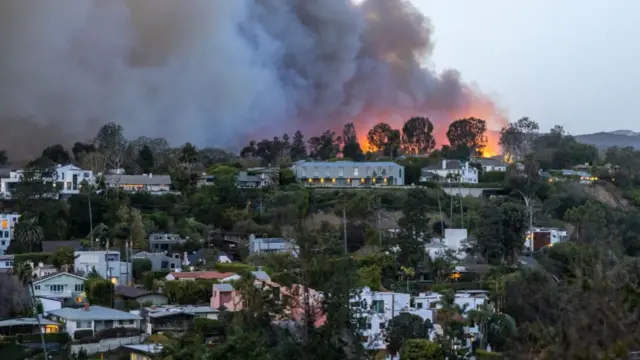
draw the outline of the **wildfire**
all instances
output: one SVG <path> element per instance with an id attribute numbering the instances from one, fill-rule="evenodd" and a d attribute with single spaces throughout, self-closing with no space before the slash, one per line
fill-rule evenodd
<path id="1" fill-rule="evenodd" d="M 439 114 L 435 116 L 431 116 L 427 115 L 431 120 L 434 126 L 434 135 L 436 142 L 436 148 L 449 144 L 446 134 L 450 123 L 458 119 L 472 117 L 480 118 L 487 122 L 487 131 L 485 134 L 487 141 L 485 148 L 482 151 L 482 157 L 492 157 L 502 154 L 502 149 L 499 144 L 500 134 L 500 130 L 507 124 L 507 120 L 490 100 L 478 97 L 474 97 L 471 102 L 472 104 L 466 109 L 445 114 Z M 371 114 L 354 119 L 358 132 L 358 139 L 362 148 L 365 152 L 372 149 L 367 139 L 367 132 L 376 124 L 380 122 L 386 122 L 395 129 L 401 129 L 405 121 L 418 114 L 405 111 L 399 112 L 375 114 Z"/>

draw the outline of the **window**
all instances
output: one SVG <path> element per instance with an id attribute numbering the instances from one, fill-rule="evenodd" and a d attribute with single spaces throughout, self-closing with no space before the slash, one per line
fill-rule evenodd
<path id="1" fill-rule="evenodd" d="M 175 264 L 173 263 L 171 263 L 170 266 L 171 269 L 175 269 Z"/>
<path id="2" fill-rule="evenodd" d="M 77 321 L 76 326 L 77 329 L 88 329 L 92 328 L 92 324 L 91 321 Z"/>
<path id="3" fill-rule="evenodd" d="M 381 330 L 384 330 L 386 327 L 386 323 L 383 322 L 379 324 L 381 325 L 379 326 Z"/>
<path id="4" fill-rule="evenodd" d="M 76 284 L 75 287 L 75 291 L 84 291 L 84 285 L 82 284 Z"/>
<path id="5" fill-rule="evenodd" d="M 83 176 L 85 177 L 83 178 L 89 178 L 90 177 L 90 173 L 88 172 L 84 172 Z"/>
<path id="6" fill-rule="evenodd" d="M 70 182 L 66 182 L 66 190 L 71 190 L 72 186 L 72 183 Z"/>
<path id="7" fill-rule="evenodd" d="M 3 232 L 0 231 L 0 238 L 3 238 Z"/>
<path id="8" fill-rule="evenodd" d="M 355 167 L 353 173 L 353 174 L 355 177 L 359 176 L 359 171 L 358 167 Z"/>
<path id="9" fill-rule="evenodd" d="M 399 169 L 399 178 L 402 178 L 402 169 Z"/>
<path id="10" fill-rule="evenodd" d="M 65 173 L 63 172 L 61 172 L 61 178 L 60 176 L 61 180 L 65 180 Z"/>
<path id="11" fill-rule="evenodd" d="M 64 289 L 64 285 L 56 284 L 49 286 L 49 290 L 52 292 L 62 292 Z"/>
<path id="12" fill-rule="evenodd" d="M 423 303 L 422 302 L 418 302 L 417 304 L 417 308 L 420 309 L 424 308 L 423 307 Z"/>
<path id="13" fill-rule="evenodd" d="M 372 307 L 371 305 L 372 310 L 376 313 L 384 313 L 385 309 L 385 307 L 384 300 L 373 300 L 372 303 Z"/>
<path id="14" fill-rule="evenodd" d="M 40 285 L 35 285 L 34 288 L 36 290 L 40 290 L 41 289 Z"/>
<path id="15" fill-rule="evenodd" d="M 9 231 L 4 231 L 4 237 L 8 239 L 9 237 Z"/>
<path id="16" fill-rule="evenodd" d="M 437 306 L 437 302 L 430 302 L 429 304 L 429 308 L 431 309 L 435 309 Z"/>
<path id="17" fill-rule="evenodd" d="M 168 267 L 168 261 L 162 261 L 161 264 L 161 268 L 163 269 L 167 269 Z"/>
<path id="18" fill-rule="evenodd" d="M 1 245 L 3 245 L 3 246 L 7 243 L 4 241 L 5 240 L 1 241 Z"/>

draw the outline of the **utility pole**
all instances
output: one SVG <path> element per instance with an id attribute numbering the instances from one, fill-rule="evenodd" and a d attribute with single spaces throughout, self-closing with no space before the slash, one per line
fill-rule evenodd
<path id="1" fill-rule="evenodd" d="M 463 201 L 461 193 L 459 193 L 460 202 L 460 206 L 461 224 L 461 229 L 464 229 L 464 220 L 463 205 Z M 459 190 L 460 192 L 460 189 Z"/>
<path id="2" fill-rule="evenodd" d="M 88 206 L 90 225 L 90 242 L 91 250 L 94 250 L 94 235 L 93 230 L 94 232 L 93 224 L 92 213 L 91 198 L 91 194 L 92 190 L 90 186 L 89 185 L 88 202 Z"/>
<path id="3" fill-rule="evenodd" d="M 381 216 L 380 209 L 378 209 L 377 212 L 377 223 L 379 246 L 381 250 L 382 248 L 382 240 L 381 221 Z"/>
<path id="4" fill-rule="evenodd" d="M 347 228 L 346 209 L 346 204 L 344 208 L 343 206 L 343 215 L 342 213 L 343 221 L 343 225 L 344 243 L 344 247 L 345 255 L 348 254 L 348 249 L 347 232 Z"/>

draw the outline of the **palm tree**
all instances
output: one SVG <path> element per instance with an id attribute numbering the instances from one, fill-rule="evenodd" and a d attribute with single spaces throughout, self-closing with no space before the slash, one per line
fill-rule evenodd
<path id="1" fill-rule="evenodd" d="M 15 239 L 21 248 L 31 252 L 37 251 L 40 249 L 42 241 L 44 237 L 44 230 L 38 223 L 36 217 L 32 217 L 18 222 L 15 227 Z"/>
<path id="2" fill-rule="evenodd" d="M 495 312 L 492 307 L 485 305 L 481 305 L 478 309 L 470 310 L 468 314 L 469 319 L 473 321 L 478 327 L 480 334 L 480 348 L 485 349 L 487 345 L 491 345 L 493 351 L 499 351 L 507 342 L 509 337 L 513 336 L 515 334 L 516 328 L 515 320 L 508 314 L 500 313 Z"/>
<path id="3" fill-rule="evenodd" d="M 23 285 L 29 287 L 31 304 L 36 318 L 38 323 L 38 327 L 41 339 L 41 342 L 44 354 L 44 358 L 48 359 L 45 340 L 41 322 L 41 315 L 38 310 L 37 303 L 35 296 L 35 291 L 33 283 L 33 270 L 31 264 L 26 262 L 22 262 L 14 265 L 13 271 Z"/>

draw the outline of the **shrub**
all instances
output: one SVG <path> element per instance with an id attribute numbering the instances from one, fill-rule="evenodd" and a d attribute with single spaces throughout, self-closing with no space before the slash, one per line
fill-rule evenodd
<path id="1" fill-rule="evenodd" d="M 144 273 L 152 270 L 152 264 L 151 260 L 145 258 L 143 259 L 134 259 L 132 262 L 132 267 L 133 277 L 136 281 L 140 281 L 142 278 Z"/>
<path id="2" fill-rule="evenodd" d="M 79 330 L 75 331 L 73 336 L 75 340 L 80 340 L 88 338 L 92 338 L 94 335 L 94 333 L 92 329 L 82 329 L 84 330 Z"/>
<path id="3" fill-rule="evenodd" d="M 141 308 L 141 304 L 135 300 L 126 300 L 124 303 L 124 307 L 125 311 L 136 310 L 140 309 Z"/>
<path id="4" fill-rule="evenodd" d="M 223 272 L 246 273 L 247 272 L 256 270 L 255 266 L 247 265 L 249 264 L 239 263 L 216 263 L 215 267 L 216 271 Z"/>
<path id="5" fill-rule="evenodd" d="M 482 173 L 479 177 L 479 183 L 490 183 L 492 184 L 497 183 L 501 183 L 505 181 L 506 173 L 507 172 L 491 171 L 490 171 Z"/>
<path id="6" fill-rule="evenodd" d="M 116 327 L 114 328 L 104 329 L 97 332 L 95 337 L 99 340 L 106 339 L 114 338 L 123 337 L 137 336 L 141 334 L 141 330 L 136 328 L 120 327 Z"/>
<path id="7" fill-rule="evenodd" d="M 224 334 L 225 327 L 222 321 L 205 318 L 196 318 L 193 323 L 192 328 L 197 333 L 207 336 L 221 335 Z"/>
<path id="8" fill-rule="evenodd" d="M 501 353 L 491 352 L 484 350 L 478 349 L 480 350 L 476 350 L 476 359 L 481 360 L 497 360 L 504 359 L 504 357 Z"/>

